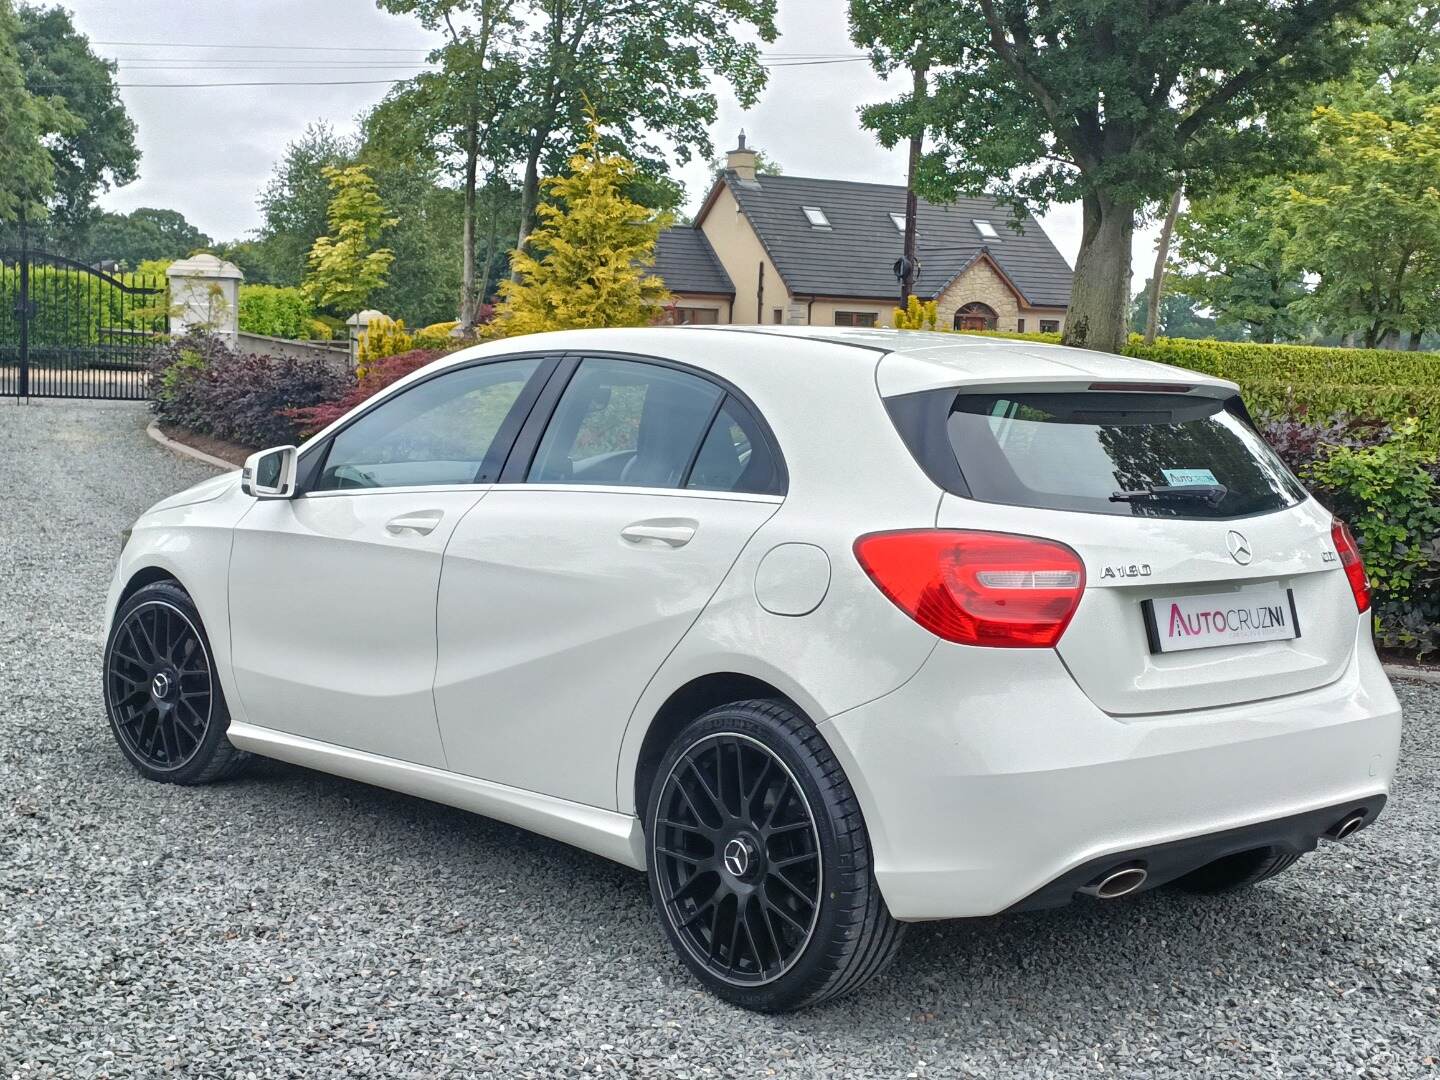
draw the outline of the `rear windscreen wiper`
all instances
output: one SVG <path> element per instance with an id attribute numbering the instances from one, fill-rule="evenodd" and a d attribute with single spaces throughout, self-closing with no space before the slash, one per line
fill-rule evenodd
<path id="1" fill-rule="evenodd" d="M 1110 497 L 1110 501 L 1121 502 L 1188 500 L 1201 500 L 1212 506 L 1218 505 L 1228 494 L 1228 489 L 1224 484 L 1200 485 L 1154 486 L 1139 490 L 1114 492 Z"/>

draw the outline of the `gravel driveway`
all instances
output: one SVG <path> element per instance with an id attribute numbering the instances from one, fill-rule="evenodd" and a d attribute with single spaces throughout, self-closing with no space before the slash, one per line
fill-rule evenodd
<path id="1" fill-rule="evenodd" d="M 149 442 L 141 406 L 49 402 L 25 408 L 0 400 L 0 1077 L 431 1077 L 676 1076 L 995 1077 L 1436 1076 L 1440 1049 L 1440 685 L 1401 684 L 1409 723 L 1394 804 L 1378 826 L 1240 897 L 1207 901 L 1162 893 L 1050 912 L 914 927 L 893 971 L 865 993 L 793 1017 L 746 1015 L 699 991 L 663 945 L 640 874 L 476 816 L 274 762 L 239 781 L 202 790 L 144 783 L 113 749 L 100 704 L 98 622 L 120 530 L 153 500 L 212 473 Z"/>

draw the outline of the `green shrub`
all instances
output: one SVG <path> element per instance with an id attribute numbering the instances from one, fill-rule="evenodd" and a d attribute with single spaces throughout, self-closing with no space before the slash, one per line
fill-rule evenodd
<path id="1" fill-rule="evenodd" d="M 331 335 L 329 327 L 317 319 L 313 304 L 305 296 L 300 288 L 255 284 L 241 286 L 239 291 L 238 312 L 239 328 L 242 332 L 296 340 L 328 340 Z"/>
<path id="2" fill-rule="evenodd" d="M 1396 429 L 1393 439 L 1368 447 L 1332 446 L 1303 473 L 1319 499 L 1350 525 L 1362 550 L 1374 594 L 1377 636 L 1381 644 L 1417 651 L 1422 655 L 1440 648 L 1440 457 L 1418 440 L 1418 423 L 1410 420 Z"/>
<path id="3" fill-rule="evenodd" d="M 448 321 L 428 325 L 416 331 L 414 335 L 414 347 L 424 349 L 449 349 L 461 344 L 468 344 L 452 337 L 452 333 L 459 325 L 458 321 Z"/>
<path id="4" fill-rule="evenodd" d="M 357 367 L 362 372 L 369 365 L 379 360 L 411 351 L 415 346 L 414 336 L 406 331 L 404 321 L 381 316 L 372 320 L 358 337 L 357 346 Z"/>

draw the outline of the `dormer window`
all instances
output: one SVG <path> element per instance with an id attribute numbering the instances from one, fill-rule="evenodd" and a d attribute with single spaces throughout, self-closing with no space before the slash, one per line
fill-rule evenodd
<path id="1" fill-rule="evenodd" d="M 897 231 L 903 233 L 905 229 L 906 218 L 903 213 L 890 212 L 889 216 Z"/>
<path id="2" fill-rule="evenodd" d="M 808 206 L 802 206 L 802 210 L 811 226 L 817 229 L 831 229 L 831 224 L 822 209 L 818 207 Z"/>
<path id="3" fill-rule="evenodd" d="M 999 233 L 990 221 L 981 219 L 972 219 L 975 227 L 982 238 L 989 240 L 999 240 Z"/>

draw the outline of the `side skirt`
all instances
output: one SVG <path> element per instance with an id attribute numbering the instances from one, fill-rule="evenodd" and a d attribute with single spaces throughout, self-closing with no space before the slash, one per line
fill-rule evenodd
<path id="1" fill-rule="evenodd" d="M 474 812 L 576 846 L 640 871 L 646 867 L 643 831 L 637 817 L 426 766 L 393 759 L 232 720 L 228 733 L 229 741 L 240 749 Z"/>

